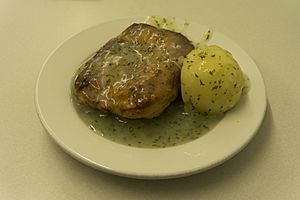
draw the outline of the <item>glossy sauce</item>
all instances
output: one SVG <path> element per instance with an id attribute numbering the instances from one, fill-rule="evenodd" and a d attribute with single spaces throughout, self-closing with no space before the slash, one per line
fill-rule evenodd
<path id="1" fill-rule="evenodd" d="M 182 100 L 178 99 L 174 102 L 158 117 L 151 119 L 141 119 L 135 120 L 123 118 L 115 115 L 90 108 L 78 102 L 75 96 L 73 96 L 74 105 L 78 114 L 84 123 L 90 128 L 92 132 L 112 141 L 129 146 L 145 148 L 162 148 L 174 146 L 186 143 L 194 140 L 200 137 L 216 126 L 223 117 L 223 115 L 206 116 L 198 113 L 189 114 L 184 111 L 184 106 Z"/>

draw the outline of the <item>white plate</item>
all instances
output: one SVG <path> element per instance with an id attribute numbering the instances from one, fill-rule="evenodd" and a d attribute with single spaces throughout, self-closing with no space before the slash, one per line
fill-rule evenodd
<path id="1" fill-rule="evenodd" d="M 72 78 L 80 63 L 111 38 L 117 35 L 128 26 L 135 22 L 142 22 L 144 18 L 128 18 L 108 22 L 89 28 L 70 38 L 53 51 L 44 64 L 39 75 L 36 87 L 36 108 L 41 121 L 44 127 L 50 135 L 67 153 L 86 164 L 106 172 L 128 177 L 148 179 L 156 179 L 171 178 L 189 175 L 209 169 L 225 161 L 240 151 L 252 138 L 262 122 L 266 107 L 266 98 L 264 81 L 257 67 L 251 58 L 238 45 L 222 34 L 215 31 L 210 44 L 217 44 L 231 52 L 249 77 L 251 81 L 251 88 L 248 94 L 242 98 L 239 104 L 234 109 L 227 113 L 220 123 L 208 133 L 196 140 L 179 146 L 162 149 L 150 149 L 130 147 L 112 142 L 96 134 L 92 134 L 89 128 L 81 121 L 72 104 L 70 87 Z M 197 38 L 208 29 L 204 26 L 191 22 L 187 34 L 192 38 Z"/>

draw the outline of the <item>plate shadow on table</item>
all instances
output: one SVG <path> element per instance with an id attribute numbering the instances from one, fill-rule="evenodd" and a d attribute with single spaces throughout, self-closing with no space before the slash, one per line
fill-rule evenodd
<path id="1" fill-rule="evenodd" d="M 104 184 L 108 187 L 113 187 L 121 190 L 125 190 L 129 193 L 135 194 L 138 193 L 149 193 L 149 188 L 151 188 L 155 196 L 163 196 L 172 193 L 172 197 L 177 194 L 198 192 L 202 190 L 207 190 L 214 191 L 213 187 L 216 189 L 223 186 L 232 181 L 241 174 L 246 172 L 247 168 L 251 168 L 255 162 L 263 162 L 265 150 L 270 146 L 270 141 L 272 138 L 272 129 L 274 125 L 271 107 L 268 102 L 264 119 L 257 133 L 251 142 L 239 153 L 231 159 L 220 165 L 207 171 L 186 177 L 163 180 L 143 180 L 121 177 L 104 173 L 81 163 L 65 153 L 53 142 L 50 143 L 53 145 L 53 151 L 60 160 L 67 160 L 68 166 L 73 168 L 72 173 L 80 174 L 80 177 L 84 179 L 80 181 L 90 182 L 87 184 L 95 186 Z M 61 167 L 66 167 L 64 162 Z"/>

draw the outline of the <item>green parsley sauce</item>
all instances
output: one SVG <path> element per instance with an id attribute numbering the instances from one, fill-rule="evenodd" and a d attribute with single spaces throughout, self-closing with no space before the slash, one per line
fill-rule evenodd
<path id="1" fill-rule="evenodd" d="M 113 114 L 93 109 L 78 102 L 77 98 L 74 95 L 72 99 L 73 100 L 74 106 L 78 114 L 81 119 L 91 131 L 91 132 L 114 142 L 128 146 L 144 148 L 163 148 L 170 147 L 190 142 L 199 138 L 216 126 L 223 117 L 223 115 L 206 116 L 198 113 L 188 113 L 184 112 L 184 108 L 183 101 L 180 99 L 175 100 L 160 116 L 152 119 L 130 119 L 122 118 Z"/>

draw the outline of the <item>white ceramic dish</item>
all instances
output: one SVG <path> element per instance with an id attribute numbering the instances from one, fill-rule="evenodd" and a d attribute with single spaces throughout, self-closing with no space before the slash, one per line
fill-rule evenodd
<path id="1" fill-rule="evenodd" d="M 146 179 L 159 179 L 185 176 L 209 169 L 225 161 L 240 151 L 254 136 L 263 119 L 266 107 L 266 98 L 264 81 L 257 67 L 251 58 L 238 45 L 222 34 L 215 30 L 213 37 L 209 43 L 219 45 L 231 52 L 251 81 L 251 88 L 248 94 L 242 98 L 239 104 L 234 109 L 227 113 L 220 123 L 211 131 L 198 139 L 182 145 L 163 149 L 150 149 L 130 147 L 112 142 L 95 134 L 81 121 L 72 104 L 70 86 L 72 78 L 80 63 L 111 38 L 117 35 L 128 26 L 134 22 L 142 22 L 145 18 L 128 18 L 108 22 L 89 28 L 70 38 L 53 51 L 44 64 L 39 75 L 36 87 L 36 106 L 39 117 L 44 127 L 57 144 L 72 156 L 86 164 L 106 172 L 123 176 Z M 198 38 L 206 31 L 207 27 L 191 22 L 187 34 L 192 38 Z"/>

